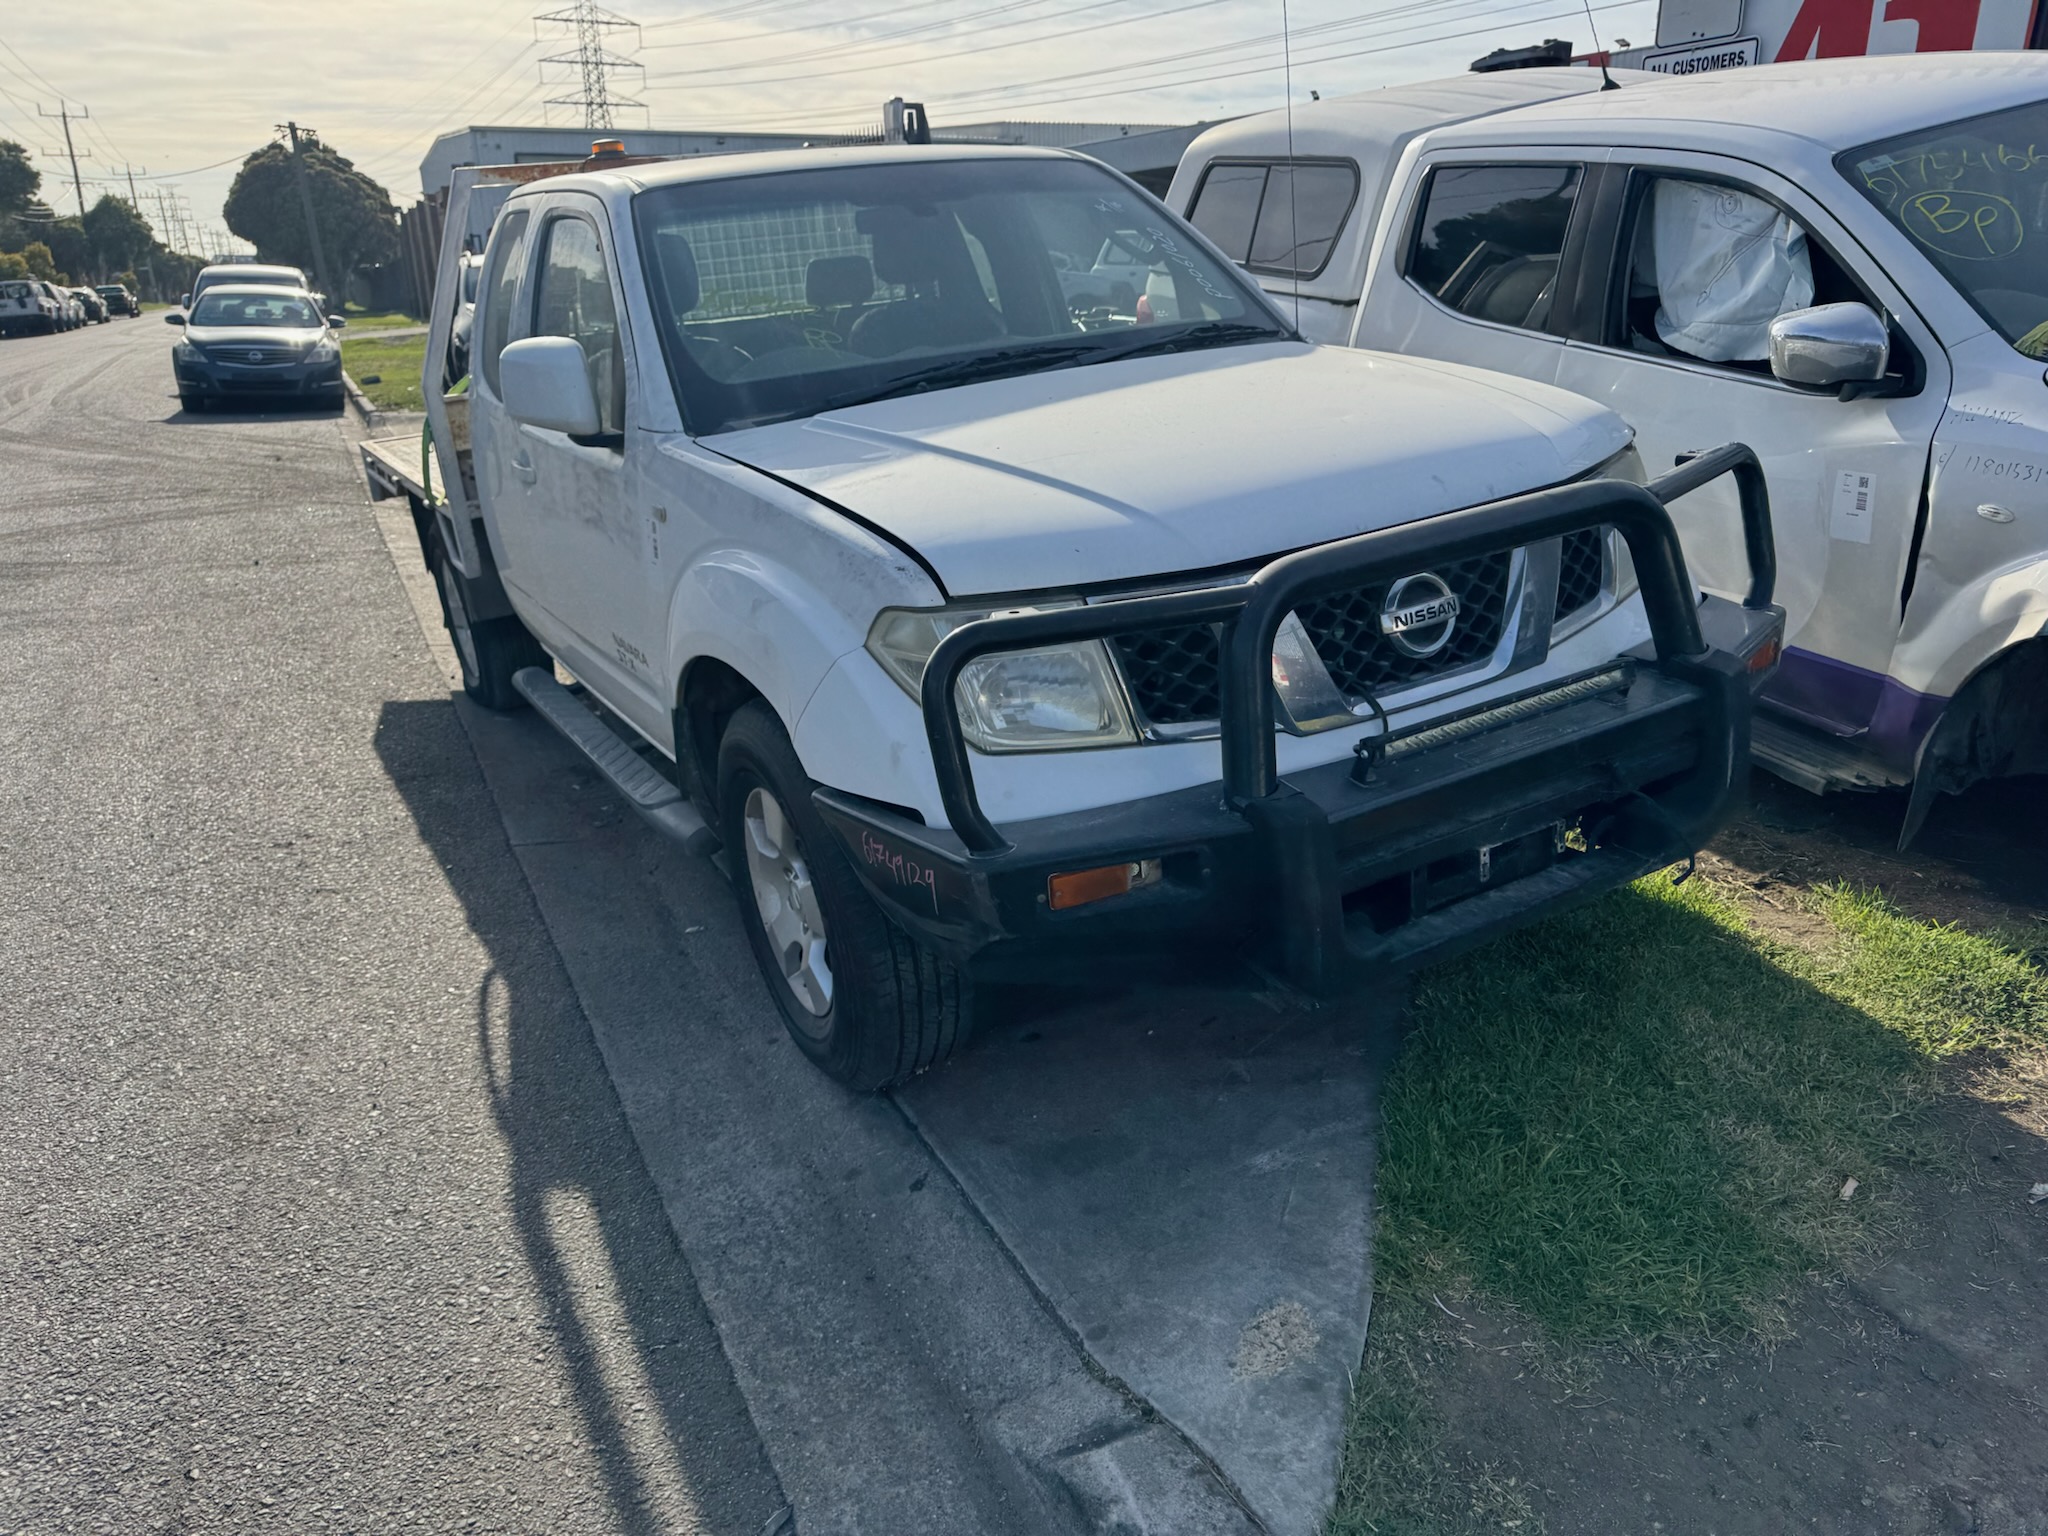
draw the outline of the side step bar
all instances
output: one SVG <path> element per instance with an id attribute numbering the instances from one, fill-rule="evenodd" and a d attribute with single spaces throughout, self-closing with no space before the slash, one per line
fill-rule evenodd
<path id="1" fill-rule="evenodd" d="M 513 684 L 541 716 L 586 756 L 593 765 L 655 829 L 682 845 L 687 852 L 702 856 L 715 850 L 719 841 L 699 813 L 670 780 L 650 765 L 585 703 L 557 681 L 550 670 L 530 666 L 514 673 Z"/>

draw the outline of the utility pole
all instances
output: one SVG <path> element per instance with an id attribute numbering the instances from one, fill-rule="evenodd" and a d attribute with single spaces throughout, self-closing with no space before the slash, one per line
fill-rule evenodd
<path id="1" fill-rule="evenodd" d="M 614 94 L 609 85 L 610 74 L 639 69 L 644 77 L 644 66 L 605 48 L 606 33 L 631 29 L 638 45 L 639 25 L 588 0 L 578 0 L 563 9 L 534 16 L 537 37 L 541 25 L 566 28 L 575 34 L 576 51 L 541 59 L 541 65 L 564 65 L 576 70 L 581 86 L 579 94 L 549 99 L 543 106 L 563 106 L 581 109 L 585 128 L 600 131 L 613 129 L 615 108 L 644 109 L 643 101 Z"/>
<path id="2" fill-rule="evenodd" d="M 74 115 L 80 119 L 89 118 L 89 111 L 83 106 L 77 114 L 69 114 L 67 103 L 61 97 L 59 113 L 52 114 L 38 105 L 39 116 L 60 120 L 65 140 L 66 154 L 70 162 L 80 217 L 84 217 L 85 209 L 81 179 L 78 169 L 78 159 L 73 143 L 70 127 Z"/>
<path id="3" fill-rule="evenodd" d="M 147 248 L 144 253 L 143 272 L 148 280 L 149 297 L 154 300 L 161 299 L 160 287 L 154 272 L 153 257 Z M 135 184 L 136 167 L 131 163 L 124 162 L 124 169 L 130 193 L 130 207 L 138 217 L 142 216 L 142 210 Z M 147 167 L 142 167 L 143 173 L 147 175 Z"/>
<path id="4" fill-rule="evenodd" d="M 313 202 L 305 172 L 301 134 L 312 137 L 312 130 L 302 130 L 294 121 L 278 129 L 288 136 L 295 178 L 305 218 L 314 261 L 316 276 L 330 302 L 346 302 L 346 296 L 335 291 L 324 253 Z"/>

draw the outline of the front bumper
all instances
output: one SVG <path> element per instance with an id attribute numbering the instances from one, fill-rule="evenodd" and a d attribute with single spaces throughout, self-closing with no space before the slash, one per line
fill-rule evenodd
<path id="1" fill-rule="evenodd" d="M 329 398 L 342 391 L 342 368 L 339 353 L 280 364 L 240 365 L 202 356 L 173 355 L 177 383 L 180 391 L 219 396 L 249 395 Z"/>
<path id="2" fill-rule="evenodd" d="M 1770 602 L 1776 561 L 1761 473 L 1748 449 L 1731 444 L 1645 489 L 1612 481 L 1566 486 L 1285 556 L 1237 587 L 988 619 L 955 630 L 931 657 L 924 683 L 925 717 L 952 829 L 932 829 L 897 811 L 826 788 L 816 802 L 874 896 L 908 932 L 977 975 L 996 980 L 1127 972 L 1142 959 L 1244 953 L 1308 990 L 1328 992 L 1432 958 L 1595 896 L 1696 850 L 1739 804 L 1747 774 L 1751 701 L 1776 662 L 1784 614 Z M 1269 660 L 1277 626 L 1300 601 L 1437 562 L 1603 523 L 1627 537 L 1652 626 L 1652 644 L 1593 673 L 1376 741 L 1380 755 L 1277 776 Z M 951 697 L 961 667 L 992 652 L 1194 620 L 1224 626 L 1223 779 L 1177 793 L 995 829 L 981 813 Z M 1714 597 L 1697 606 L 1664 502 L 1730 471 L 1738 478 L 1753 581 L 1742 606 Z M 1057 911 L 1048 897 L 1053 875 L 1120 865 L 1143 869 L 1146 882 L 1124 894 Z"/>

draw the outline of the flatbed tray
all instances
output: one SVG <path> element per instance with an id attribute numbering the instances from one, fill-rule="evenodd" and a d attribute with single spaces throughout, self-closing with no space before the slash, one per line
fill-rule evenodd
<path id="1" fill-rule="evenodd" d="M 422 480 L 422 445 L 420 433 L 415 432 L 393 437 L 364 440 L 359 444 L 373 501 L 401 495 L 417 496 L 431 506 L 444 502 L 446 494 L 437 455 L 430 453 L 426 456 L 426 481 Z"/>

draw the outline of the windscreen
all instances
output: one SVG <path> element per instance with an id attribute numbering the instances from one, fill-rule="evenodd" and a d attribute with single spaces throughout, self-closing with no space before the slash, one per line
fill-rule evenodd
<path id="1" fill-rule="evenodd" d="M 277 327 L 308 328 L 320 326 L 323 322 L 313 305 L 304 298 L 285 293 L 275 295 L 235 293 L 215 291 L 202 296 L 189 317 L 189 324 L 201 327 Z"/>
<path id="2" fill-rule="evenodd" d="M 1232 269 L 1210 256 L 1181 224 L 1143 194 L 1086 161 L 984 159 L 853 165 L 685 184 L 644 192 L 635 201 L 636 226 L 666 353 L 691 431 L 700 434 L 795 417 L 918 390 L 1107 360 L 1134 352 L 1281 338 L 1290 334 Z"/>
<path id="3" fill-rule="evenodd" d="M 1852 149 L 1837 157 L 1838 168 L 1908 237 L 1998 332 L 2029 358 L 2048 358 L 2048 101 L 1995 112 Z"/>
<path id="4" fill-rule="evenodd" d="M 33 297 L 34 291 L 28 283 L 17 281 L 0 282 L 0 297 L 12 300 L 20 300 Z"/>

